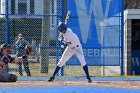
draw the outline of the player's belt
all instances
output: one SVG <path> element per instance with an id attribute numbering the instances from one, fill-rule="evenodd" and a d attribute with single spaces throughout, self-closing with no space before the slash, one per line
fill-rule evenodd
<path id="1" fill-rule="evenodd" d="M 75 46 L 78 47 L 79 47 L 79 45 Z"/>
<path id="2" fill-rule="evenodd" d="M 79 47 L 79 45 L 75 45 L 77 46 L 70 49 L 73 49 L 77 47 Z"/>

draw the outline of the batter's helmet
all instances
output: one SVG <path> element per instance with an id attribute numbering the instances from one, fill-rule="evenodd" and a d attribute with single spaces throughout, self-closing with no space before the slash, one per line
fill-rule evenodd
<path id="1" fill-rule="evenodd" d="M 60 22 L 58 25 L 58 29 L 61 33 L 64 29 L 65 31 L 67 28 L 65 24 L 66 23 Z"/>

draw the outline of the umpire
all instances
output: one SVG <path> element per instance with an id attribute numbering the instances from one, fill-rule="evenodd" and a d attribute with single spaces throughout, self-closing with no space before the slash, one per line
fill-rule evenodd
<path id="1" fill-rule="evenodd" d="M 25 40 L 26 39 L 24 39 L 22 34 L 18 34 L 18 40 L 16 42 L 16 46 L 17 52 L 16 53 L 16 57 L 20 57 L 26 55 L 25 50 L 25 46 L 26 48 L 27 44 Z M 23 64 L 25 71 L 27 74 L 27 76 L 31 76 L 30 69 L 29 68 L 29 64 L 27 58 L 21 62 L 18 62 L 19 73 L 21 77 L 22 76 L 23 76 L 22 68 L 22 64 Z"/>

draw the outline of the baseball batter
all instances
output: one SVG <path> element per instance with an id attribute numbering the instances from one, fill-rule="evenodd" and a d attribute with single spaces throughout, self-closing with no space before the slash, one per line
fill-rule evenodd
<path id="1" fill-rule="evenodd" d="M 76 55 L 79 60 L 81 64 L 82 67 L 83 65 L 83 69 L 87 77 L 89 83 L 93 82 L 92 81 L 89 75 L 88 69 L 88 65 L 87 67 L 83 53 L 82 45 L 80 43 L 78 36 L 74 33 L 73 32 L 70 28 L 67 28 L 65 24 L 62 22 L 61 21 L 58 25 L 58 31 L 60 31 L 60 34 L 61 32 L 64 39 L 64 45 L 62 45 L 66 47 L 64 52 L 63 53 L 61 58 L 58 63 L 56 68 L 55 69 L 53 74 L 49 79 L 48 81 L 50 82 L 54 82 L 53 81 L 55 78 L 55 76 L 63 65 L 72 57 L 72 55 L 76 54 Z"/>

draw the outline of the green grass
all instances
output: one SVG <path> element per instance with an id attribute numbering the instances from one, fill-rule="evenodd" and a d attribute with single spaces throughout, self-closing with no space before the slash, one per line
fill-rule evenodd
<path id="1" fill-rule="evenodd" d="M 29 64 L 31 72 L 32 77 L 50 77 L 52 74 L 54 70 L 56 65 L 55 62 L 50 62 L 48 68 L 48 73 L 41 73 L 40 70 L 40 63 L 35 62 L 33 63 L 34 62 L 29 62 Z M 81 76 L 85 76 L 85 74 L 81 66 L 64 66 L 64 77 L 74 77 Z M 101 77 L 101 73 L 102 71 L 100 66 L 89 66 L 89 72 L 91 76 Z M 15 64 L 13 64 L 9 63 L 9 68 L 11 68 L 11 69 L 10 73 L 14 73 L 15 74 L 19 77 L 20 77 L 18 73 L 18 68 L 16 67 L 19 67 Z M 106 68 L 108 72 L 109 70 L 111 74 L 116 73 L 116 69 L 114 72 L 111 67 L 111 70 L 110 68 Z M 111 76 L 114 77 L 121 77 L 125 78 L 126 77 L 131 77 L 129 78 L 133 77 L 136 77 L 136 76 Z M 23 74 L 24 76 L 22 77 L 27 77 L 26 73 L 25 72 L 24 70 Z M 105 75 L 106 77 L 108 76 L 106 75 Z M 115 68 L 114 66 L 113 69 Z M 137 78 L 138 77 L 139 77 L 138 75 Z M 118 71 L 119 73 L 119 70 Z"/>
<path id="2" fill-rule="evenodd" d="M 50 77 L 52 74 L 55 68 L 56 63 L 55 65 L 55 63 L 50 63 L 48 67 L 48 73 L 41 73 L 40 70 L 40 63 L 36 63 L 30 62 L 29 64 L 32 76 L 33 77 Z M 84 72 L 81 66 L 64 66 L 64 77 L 68 77 L 81 76 L 85 76 Z M 89 71 L 92 76 L 96 76 L 94 75 L 99 76 L 100 76 L 100 68 L 98 67 L 91 67 L 90 65 L 89 70 Z M 10 74 L 11 73 L 13 73 L 20 77 L 18 73 L 18 68 L 17 64 L 11 64 L 10 62 L 9 67 L 10 68 L 11 68 Z M 27 72 L 23 71 L 23 75 L 25 75 L 22 77 L 27 77 L 26 73 Z"/>
<path id="3" fill-rule="evenodd" d="M 50 70 L 54 69 L 54 65 L 49 65 L 49 71 L 48 72 L 50 73 L 41 73 L 40 70 L 40 64 L 38 63 L 34 63 L 30 62 L 29 65 L 32 77 L 47 77 L 51 75 L 51 71 Z M 17 64 L 9 64 L 9 68 L 11 68 L 10 74 L 11 73 L 13 73 L 20 77 L 18 73 L 18 68 Z M 24 69 L 24 66 L 23 68 L 23 77 L 27 77 L 26 73 Z"/>

